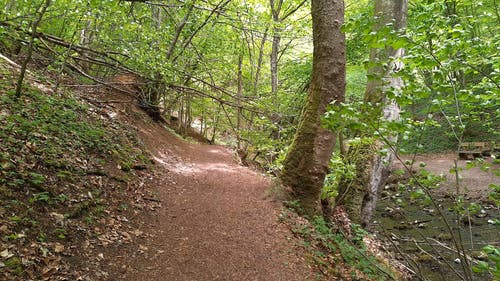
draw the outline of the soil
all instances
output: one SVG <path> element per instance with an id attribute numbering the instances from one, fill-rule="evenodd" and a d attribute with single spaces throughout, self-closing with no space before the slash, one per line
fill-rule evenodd
<path id="1" fill-rule="evenodd" d="M 269 195 L 269 191 L 274 185 L 270 179 L 246 167 L 238 165 L 235 152 L 223 146 L 192 143 L 179 139 L 160 124 L 149 121 L 146 117 L 136 118 L 142 114 L 136 107 L 133 119 L 129 118 L 135 125 L 154 159 L 156 168 L 146 184 L 146 189 L 156 195 L 148 199 L 158 204 L 152 212 L 145 212 L 129 220 L 139 222 L 138 230 L 140 238 L 138 248 L 133 245 L 110 248 L 104 255 L 110 280 L 253 280 L 313 280 L 315 276 L 313 268 L 307 264 L 295 238 L 286 225 L 278 222 L 282 206 Z"/>
<path id="2" fill-rule="evenodd" d="M 444 195 L 456 193 L 456 174 L 450 172 L 454 167 L 454 161 L 457 160 L 457 164 L 459 168 L 459 173 L 460 179 L 459 184 L 461 193 L 465 193 L 467 198 L 476 201 L 482 201 L 486 199 L 490 191 L 489 184 L 500 184 L 500 177 L 496 176 L 493 171 L 500 169 L 500 164 L 491 162 L 494 160 L 490 157 L 485 158 L 485 162 L 492 166 L 486 171 L 481 170 L 480 165 L 466 170 L 467 160 L 458 159 L 457 155 L 453 153 L 445 154 L 432 154 L 412 156 L 413 155 L 406 155 L 401 157 L 401 161 L 395 160 L 393 166 L 393 170 L 404 169 L 403 164 L 406 160 L 413 160 L 412 170 L 422 169 L 419 163 L 425 163 L 425 169 L 437 175 L 442 175 L 446 177 L 446 181 L 435 192 L 439 195 Z"/>

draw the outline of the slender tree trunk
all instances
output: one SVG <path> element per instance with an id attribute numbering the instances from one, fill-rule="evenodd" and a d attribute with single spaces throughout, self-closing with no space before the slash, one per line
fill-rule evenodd
<path id="1" fill-rule="evenodd" d="M 270 57 L 271 86 L 271 91 L 274 107 L 278 105 L 277 95 L 278 87 L 278 65 L 280 42 L 281 38 L 279 25 L 281 22 L 280 15 L 283 4 L 283 0 L 270 0 L 270 4 L 272 17 L 274 26 L 273 27 L 273 32 L 272 47 Z"/>
<path id="2" fill-rule="evenodd" d="M 281 177 L 283 183 L 291 188 L 291 195 L 294 200 L 298 200 L 305 215 L 312 216 L 321 214 L 320 196 L 325 176 L 328 172 L 328 168 L 335 141 L 335 135 L 330 131 L 321 127 L 321 119 L 325 112 L 327 105 L 334 101 L 339 102 L 343 100 L 345 89 L 345 37 L 341 30 L 344 14 L 344 2 L 339 0 L 312 0 L 313 40 L 314 47 L 312 79 L 306 103 L 302 112 L 301 120 L 293 141 L 285 160 Z"/>
<path id="3" fill-rule="evenodd" d="M 242 72 L 243 56 L 241 53 L 238 58 L 238 69 L 237 76 L 238 74 L 237 81 L 238 84 L 237 89 L 237 122 L 236 126 L 237 136 L 237 148 L 239 152 L 241 149 L 241 140 L 240 136 L 241 124 L 241 117 L 242 113 L 241 102 L 243 95 L 243 81 Z"/>
<path id="4" fill-rule="evenodd" d="M 176 27 L 174 36 L 168 50 L 166 54 L 166 58 L 169 59 L 172 57 L 174 51 L 178 41 L 180 35 L 186 24 L 187 23 L 192 12 L 194 7 L 194 3 L 189 6 L 189 7 L 184 17 L 181 21 Z M 153 7 L 153 9 L 157 9 L 159 10 L 159 7 Z M 158 10 L 158 16 L 160 13 Z"/>
<path id="5" fill-rule="evenodd" d="M 27 55 L 22 64 L 16 87 L 16 98 L 20 98 L 22 90 L 23 81 L 26 73 L 27 65 L 31 59 L 33 51 L 33 47 L 36 36 L 37 29 L 46 11 L 51 4 L 51 0 L 45 0 L 36 11 L 39 12 L 35 15 L 35 19 L 31 25 L 31 32 L 32 32 L 28 47 Z"/>
<path id="6" fill-rule="evenodd" d="M 213 120 L 212 124 L 212 128 L 211 143 L 214 144 L 215 144 L 215 140 L 217 129 L 217 128 L 219 124 L 220 113 L 222 105 L 220 104 L 219 103 L 217 110 L 214 110 Z"/>
<path id="7" fill-rule="evenodd" d="M 84 47 L 89 48 L 92 41 L 92 22 L 91 20 L 87 20 L 84 26 L 80 32 L 80 45 Z M 89 72 L 91 64 L 87 62 L 81 62 L 82 71 Z M 86 55 L 86 52 L 82 52 L 82 55 Z"/>
<path id="8" fill-rule="evenodd" d="M 183 126 L 182 125 L 184 121 L 184 94 L 180 97 L 179 102 L 179 109 L 178 118 L 178 122 L 177 127 L 178 125 L 178 131 L 182 133 L 180 134 L 184 133 L 182 131 Z"/>
<path id="9" fill-rule="evenodd" d="M 191 127 L 192 120 L 191 107 L 191 101 L 192 97 L 191 95 L 187 95 L 186 97 L 185 110 L 185 115 L 183 127 L 183 131 L 184 133 L 188 133 L 188 131 Z"/>
<path id="10" fill-rule="evenodd" d="M 272 48 L 270 56 L 270 60 L 271 82 L 271 91 L 275 107 L 278 103 L 277 97 L 278 85 L 278 56 L 281 37 L 279 34 L 279 30 L 278 28 L 274 28 L 274 33 L 272 43 Z"/>
<path id="11" fill-rule="evenodd" d="M 257 97 L 258 93 L 258 87 L 260 78 L 260 74 L 262 67 L 263 58 L 264 52 L 264 47 L 267 39 L 268 29 L 266 29 L 260 44 L 257 65 L 254 80 L 253 87 L 253 91 L 254 97 Z"/>

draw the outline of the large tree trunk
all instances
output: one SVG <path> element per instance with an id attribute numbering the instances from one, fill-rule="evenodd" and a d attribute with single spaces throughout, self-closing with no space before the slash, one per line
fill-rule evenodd
<path id="1" fill-rule="evenodd" d="M 365 227 L 369 226 L 371 218 L 375 209 L 380 188 L 385 185 L 389 170 L 395 155 L 393 149 L 388 149 L 386 154 L 379 153 L 384 145 L 381 141 L 375 139 L 372 143 L 368 142 L 350 148 L 354 151 L 347 152 L 347 161 L 356 165 L 357 177 L 351 181 L 341 183 L 337 205 L 344 205 L 352 221 Z M 370 61 L 372 66 L 368 71 L 368 81 L 364 100 L 372 105 L 370 109 L 375 109 L 385 121 L 393 121 L 399 119 L 400 108 L 396 102 L 387 98 L 387 92 L 391 91 L 397 95 L 399 95 L 403 86 L 403 80 L 395 74 L 404 66 L 399 60 L 404 56 L 404 49 L 395 49 L 388 47 L 370 50 Z M 375 0 L 375 14 L 378 19 L 374 27 L 375 32 L 391 23 L 395 30 L 399 31 L 405 28 L 406 24 L 407 0 Z M 397 136 L 385 136 L 392 144 L 397 141 Z M 374 114 L 367 113 L 368 117 Z M 359 181 L 360 177 L 364 180 Z"/>
<path id="2" fill-rule="evenodd" d="M 321 118 L 325 112 L 327 105 L 333 101 L 339 102 L 343 100 L 345 89 L 345 38 L 340 29 L 343 23 L 344 5 L 343 1 L 337 0 L 312 0 L 313 38 L 314 50 L 312 79 L 307 101 L 302 112 L 301 120 L 293 141 L 285 160 L 281 177 L 284 184 L 291 188 L 291 194 L 294 200 L 298 200 L 305 215 L 312 216 L 321 214 L 320 196 L 325 176 L 327 172 L 335 140 L 334 133 L 321 127 Z"/>

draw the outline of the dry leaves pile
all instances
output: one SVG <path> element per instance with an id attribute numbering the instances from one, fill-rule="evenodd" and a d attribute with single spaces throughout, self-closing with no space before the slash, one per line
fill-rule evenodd
<path id="1" fill-rule="evenodd" d="M 107 280 L 109 275 L 106 257 L 112 248 L 116 252 L 119 247 L 129 247 L 140 254 L 139 241 L 145 235 L 136 226 L 140 224 L 133 219 L 142 212 L 157 209 L 161 202 L 143 199 L 155 197 L 146 190 L 151 162 L 133 128 L 114 118 L 113 107 L 85 102 L 88 98 L 85 92 L 76 100 L 68 93 L 60 95 L 34 87 L 35 80 L 29 76 L 25 96 L 18 102 L 10 98 L 16 71 L 0 63 L 0 124 L 0 235 L 0 280 Z"/>

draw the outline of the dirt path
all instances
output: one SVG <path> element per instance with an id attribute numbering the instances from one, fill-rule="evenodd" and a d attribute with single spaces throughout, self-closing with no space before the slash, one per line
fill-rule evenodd
<path id="1" fill-rule="evenodd" d="M 140 126 L 141 134 L 146 144 L 153 152 L 158 168 L 151 185 L 161 203 L 161 208 L 143 219 L 149 228 L 142 228 L 148 238 L 142 242 L 140 248 L 145 252 L 135 258 L 125 258 L 124 263 L 128 265 L 119 280 L 173 280 L 177 281 L 234 280 L 301 280 L 313 280 L 312 270 L 296 251 L 296 243 L 286 226 L 277 222 L 281 205 L 266 197 L 266 191 L 272 186 L 272 182 L 256 172 L 235 163 L 233 153 L 225 147 L 219 146 L 192 144 L 178 139 L 154 124 Z"/>
<path id="2" fill-rule="evenodd" d="M 486 162 L 490 164 L 489 170 L 483 171 L 479 166 L 468 169 L 466 168 L 467 160 L 458 160 L 457 164 L 460 170 L 459 173 L 461 179 L 460 182 L 460 191 L 465 192 L 468 198 L 475 200 L 484 200 L 487 198 L 490 191 L 489 184 L 500 184 L 500 177 L 496 176 L 493 170 L 498 170 L 500 165 L 492 163 L 492 158 L 486 158 Z M 446 177 L 446 180 L 436 192 L 441 195 L 446 194 L 452 194 L 456 193 L 456 181 L 455 174 L 450 172 L 454 166 L 454 161 L 457 157 L 456 154 L 449 153 L 447 154 L 441 154 L 417 155 L 414 160 L 414 169 L 420 169 L 420 163 L 425 163 L 425 169 L 437 175 L 442 175 Z M 395 161 L 392 169 L 403 169 L 403 165 L 399 161 Z M 401 160 L 413 160 L 413 156 L 404 156 Z"/>

